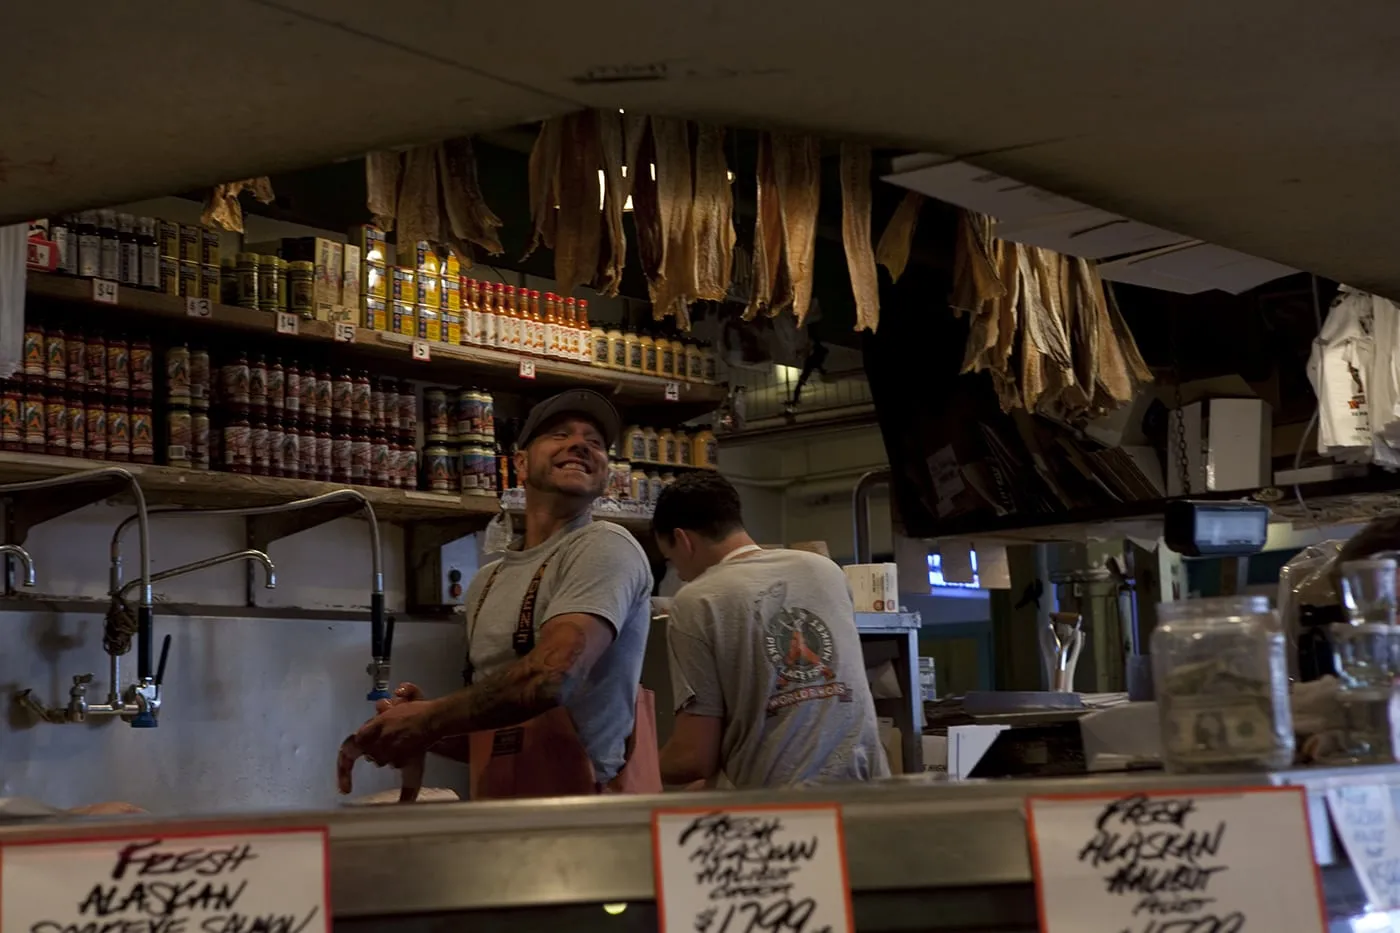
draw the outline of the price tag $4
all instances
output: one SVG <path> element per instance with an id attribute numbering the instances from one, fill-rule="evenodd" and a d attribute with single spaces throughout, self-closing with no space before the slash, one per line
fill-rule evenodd
<path id="1" fill-rule="evenodd" d="M 210 299 L 190 297 L 186 299 L 186 310 L 187 316 L 204 319 L 208 319 L 211 316 L 212 310 Z"/>
<path id="2" fill-rule="evenodd" d="M 411 347 L 411 355 L 414 360 L 426 362 L 430 360 L 430 347 L 428 342 L 424 340 L 414 340 Z"/>
<path id="3" fill-rule="evenodd" d="M 353 324 L 346 322 L 336 322 L 334 326 L 334 340 L 338 342 L 354 343 L 356 330 Z"/>
<path id="4" fill-rule="evenodd" d="M 276 332 L 280 334 L 293 335 L 297 335 L 299 331 L 299 326 L 298 317 L 295 313 L 287 312 L 277 312 L 276 325 Z"/>
<path id="5" fill-rule="evenodd" d="M 519 374 L 521 378 L 534 380 L 536 377 L 535 361 L 528 360 L 521 360 L 519 366 Z"/>
<path id="6" fill-rule="evenodd" d="M 93 290 L 93 301 L 111 304 L 118 304 L 118 283 L 110 280 L 94 279 L 92 284 Z"/>

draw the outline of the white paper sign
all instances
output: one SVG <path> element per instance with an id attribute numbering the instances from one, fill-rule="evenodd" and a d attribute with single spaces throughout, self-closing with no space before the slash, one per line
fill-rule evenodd
<path id="1" fill-rule="evenodd" d="M 356 328 L 352 323 L 343 322 L 336 322 L 334 326 L 334 341 L 341 342 L 353 343 L 355 339 Z"/>
<path id="2" fill-rule="evenodd" d="M 280 334 L 291 335 L 297 335 L 299 331 L 299 323 L 297 313 L 278 311 L 276 318 L 276 332 Z"/>
<path id="3" fill-rule="evenodd" d="M 1373 911 L 1390 911 L 1400 909 L 1400 828 L 1396 822 L 1396 814 L 1389 787 L 1381 785 L 1329 787 L 1326 798 L 1331 818 Z"/>
<path id="4" fill-rule="evenodd" d="M 189 836 L 167 835 L 93 841 L 10 844 L 0 848 L 0 930 L 4 933 L 60 933 L 71 930 L 140 930 L 149 933 L 245 933 L 254 930 L 282 933 L 330 933 L 331 921 L 327 890 L 326 830 L 296 830 Z"/>
<path id="5" fill-rule="evenodd" d="M 1041 933 L 1253 933 L 1257 931 L 1321 932 L 1327 930 L 1319 877 L 1313 860 L 1305 798 L 1301 787 L 1218 790 L 1028 799 L 1027 806 Z"/>
<path id="6" fill-rule="evenodd" d="M 664 398 L 668 401 L 677 401 L 679 397 L 679 387 L 677 382 L 667 382 L 664 387 Z"/>
<path id="7" fill-rule="evenodd" d="M 205 298 L 186 297 L 186 312 L 187 316 L 206 319 L 210 317 L 212 312 L 210 299 Z"/>
<path id="8" fill-rule="evenodd" d="M 118 304 L 118 283 L 114 281 L 95 278 L 92 282 L 92 296 L 94 301 L 103 303 Z"/>
<path id="9" fill-rule="evenodd" d="M 661 933 L 851 933 L 853 925 L 839 808 L 835 804 L 785 807 L 737 807 L 720 810 L 662 810 L 653 815 L 653 836 Z"/>
<path id="10" fill-rule="evenodd" d="M 535 362 L 523 359 L 519 361 L 519 377 L 527 379 L 535 379 L 536 375 Z"/>
<path id="11" fill-rule="evenodd" d="M 426 362 L 430 360 L 430 350 L 428 342 L 424 340 L 413 340 L 411 346 L 411 355 L 414 360 Z"/>

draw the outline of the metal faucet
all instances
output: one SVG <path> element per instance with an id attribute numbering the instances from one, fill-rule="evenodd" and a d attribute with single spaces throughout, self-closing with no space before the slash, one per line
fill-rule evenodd
<path id="1" fill-rule="evenodd" d="M 153 669 L 153 602 L 150 571 L 150 550 L 148 512 L 143 492 L 134 473 L 119 467 L 103 467 L 55 477 L 0 485 L 0 497 L 12 494 L 81 484 L 103 479 L 115 479 L 126 486 L 134 502 L 134 514 L 122 522 L 123 526 L 136 522 L 139 533 L 140 565 L 140 597 L 131 627 L 136 636 L 138 660 L 137 682 L 131 686 L 130 691 L 143 691 L 146 696 L 158 695 L 159 679 Z M 27 552 L 15 545 L 0 545 L 0 551 L 17 556 L 26 566 L 25 586 L 34 585 L 33 563 Z M 119 705 L 121 690 L 119 661 L 113 654 L 111 660 L 112 681 L 109 693 L 109 705 Z M 17 696 L 21 703 L 46 715 L 49 721 L 67 721 L 63 718 L 53 720 L 27 690 Z M 133 722 L 133 725 L 154 725 L 153 718 L 149 723 Z M 75 677 L 74 688 L 79 687 L 79 679 Z M 165 656 L 164 651 L 161 663 L 163 667 Z"/>
<path id="2" fill-rule="evenodd" d="M 282 504 L 260 507 L 201 509 L 161 508 L 150 511 L 152 515 L 259 516 L 301 510 L 339 501 L 355 501 L 367 520 L 369 528 L 372 569 L 371 608 L 371 659 L 365 671 L 371 676 L 371 689 L 367 695 L 369 701 L 389 698 L 394 621 L 385 619 L 384 581 L 379 528 L 372 502 L 360 492 L 346 488 Z M 123 591 L 121 539 L 133 519 L 128 519 L 118 525 L 111 540 L 111 590 L 114 595 Z"/>
<path id="3" fill-rule="evenodd" d="M 32 587 L 36 585 L 36 580 L 34 564 L 31 556 L 27 550 L 21 546 L 12 544 L 0 544 L 0 554 L 12 555 L 18 558 L 25 568 L 25 577 L 23 583 L 24 587 Z"/>
<path id="4" fill-rule="evenodd" d="M 94 704 L 87 701 L 87 690 L 93 679 L 92 673 L 74 675 L 68 706 L 60 708 L 47 708 L 34 699 L 30 690 L 22 691 L 17 698 L 26 708 L 45 721 L 57 723 L 81 723 L 97 717 L 120 717 L 137 727 L 155 727 L 161 703 L 161 690 L 172 637 L 166 634 L 154 676 L 128 687 L 124 695 L 114 687 L 106 703 Z M 272 560 L 262 551 L 246 549 L 204 559 L 159 572 L 150 576 L 150 583 L 158 582 L 212 567 L 240 560 L 254 561 L 262 564 L 266 573 L 265 586 L 270 589 L 276 587 L 276 568 Z M 129 591 L 143 585 L 144 581 L 133 581 L 122 588 L 115 596 L 116 606 L 110 611 L 119 612 Z M 119 684 L 118 654 L 112 653 L 111 658 L 113 686 Z"/>

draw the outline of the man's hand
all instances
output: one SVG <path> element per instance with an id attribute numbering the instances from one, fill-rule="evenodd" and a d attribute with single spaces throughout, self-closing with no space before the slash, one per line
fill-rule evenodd
<path id="1" fill-rule="evenodd" d="M 376 701 L 376 712 L 381 713 L 393 706 L 408 702 L 417 701 L 427 699 L 420 688 L 411 682 L 404 682 L 399 684 L 391 698 Z"/>
<path id="2" fill-rule="evenodd" d="M 362 757 L 377 765 L 389 765 L 402 769 L 405 797 L 411 784 L 414 797 L 421 783 L 424 757 L 432 739 L 428 732 L 427 702 L 420 688 L 406 681 L 397 687 L 392 698 L 378 701 L 376 705 L 377 715 L 341 744 L 337 764 L 337 780 L 340 793 L 347 794 L 352 791 L 352 773 L 355 762 Z"/>

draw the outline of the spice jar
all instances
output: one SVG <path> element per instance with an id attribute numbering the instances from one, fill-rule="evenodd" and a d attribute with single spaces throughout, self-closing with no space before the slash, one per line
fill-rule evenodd
<path id="1" fill-rule="evenodd" d="M 627 371 L 639 373 L 643 371 L 643 357 L 641 337 L 636 332 L 628 331 L 624 336 L 624 346 L 626 363 L 625 367 Z"/>
<path id="2" fill-rule="evenodd" d="M 237 254 L 237 285 L 236 302 L 239 307 L 255 309 L 259 307 L 259 275 L 262 256 L 256 253 L 244 252 Z"/>
<path id="3" fill-rule="evenodd" d="M 259 262 L 258 289 L 258 297 L 257 306 L 259 310 L 270 312 L 282 311 L 281 287 L 282 277 L 286 272 L 286 262 L 277 256 L 263 256 Z"/>
<path id="4" fill-rule="evenodd" d="M 307 261 L 294 261 L 287 264 L 288 297 L 289 310 L 309 319 L 314 317 L 314 263 Z"/>
<path id="5" fill-rule="evenodd" d="M 1348 763 L 1395 763 L 1397 749 L 1393 738 L 1396 723 L 1391 711 L 1395 680 L 1400 670 L 1400 627 L 1396 627 L 1396 560 L 1381 555 L 1371 558 L 1341 563 L 1341 589 L 1347 620 L 1327 626 L 1339 683 L 1337 701 L 1343 713 L 1342 755 L 1328 759 L 1339 764 L 1338 757 Z"/>
<path id="6" fill-rule="evenodd" d="M 642 373 L 655 376 L 660 374 L 660 361 L 656 337 L 647 332 L 640 339 L 640 343 L 642 358 Z"/>
<path id="7" fill-rule="evenodd" d="M 1292 764 L 1295 744 L 1289 700 L 1285 644 L 1281 626 L 1266 597 L 1238 596 L 1162 603 L 1157 608 L 1159 622 L 1151 637 L 1151 654 L 1158 705 L 1164 763 L 1171 772 L 1199 772 L 1284 768 Z"/>

